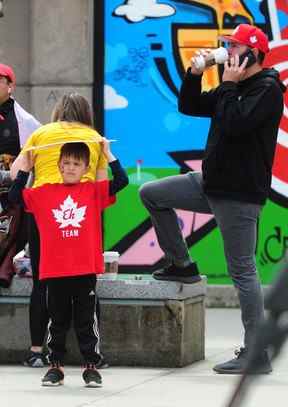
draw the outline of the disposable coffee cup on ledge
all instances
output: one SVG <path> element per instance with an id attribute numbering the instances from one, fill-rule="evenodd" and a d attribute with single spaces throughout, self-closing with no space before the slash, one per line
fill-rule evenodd
<path id="1" fill-rule="evenodd" d="M 103 254 L 104 258 L 105 270 L 104 274 L 101 277 L 107 280 L 113 280 L 117 279 L 118 271 L 119 258 L 120 256 L 118 252 L 112 251 L 105 251 Z"/>

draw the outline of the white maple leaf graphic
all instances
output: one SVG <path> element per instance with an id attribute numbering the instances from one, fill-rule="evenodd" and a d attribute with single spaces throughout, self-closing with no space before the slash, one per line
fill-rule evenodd
<path id="1" fill-rule="evenodd" d="M 80 228 L 81 227 L 80 223 L 85 219 L 85 215 L 87 206 L 82 206 L 84 207 L 77 208 L 78 204 L 72 200 L 72 198 L 69 194 L 68 197 L 64 200 L 63 204 L 60 204 L 60 209 L 62 210 L 56 209 L 52 209 L 52 212 L 56 220 L 56 222 L 61 224 L 58 228 L 64 228 L 70 225 L 74 227 Z"/>

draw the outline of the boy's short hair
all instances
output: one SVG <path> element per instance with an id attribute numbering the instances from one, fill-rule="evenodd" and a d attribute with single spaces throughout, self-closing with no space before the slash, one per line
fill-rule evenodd
<path id="1" fill-rule="evenodd" d="M 90 158 L 90 152 L 89 148 L 86 143 L 81 142 L 69 143 L 70 142 L 66 143 L 61 147 L 59 161 L 63 158 L 66 157 L 72 157 L 78 160 L 81 160 L 85 162 L 86 166 L 89 166 Z"/>

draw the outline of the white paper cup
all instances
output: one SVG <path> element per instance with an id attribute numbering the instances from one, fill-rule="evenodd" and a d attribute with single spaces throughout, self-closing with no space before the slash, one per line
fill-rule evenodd
<path id="1" fill-rule="evenodd" d="M 117 279 L 118 269 L 119 258 L 120 256 L 118 252 L 111 251 L 107 251 L 103 253 L 105 267 L 105 271 L 103 275 L 100 277 L 108 280 L 113 280 Z"/>

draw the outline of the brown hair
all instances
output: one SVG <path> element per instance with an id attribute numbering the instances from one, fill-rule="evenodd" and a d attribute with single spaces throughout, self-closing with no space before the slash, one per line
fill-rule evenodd
<path id="1" fill-rule="evenodd" d="M 89 148 L 86 143 L 80 142 L 70 143 L 66 143 L 61 147 L 59 160 L 60 162 L 62 158 L 67 157 L 72 157 L 80 161 L 80 160 L 85 162 L 86 166 L 89 166 L 90 158 L 90 152 Z"/>
<path id="2" fill-rule="evenodd" d="M 62 121 L 73 122 L 77 122 L 93 127 L 91 108 L 87 100 L 82 96 L 76 93 L 71 93 L 63 95 L 61 98 L 56 104 L 53 110 L 51 117 L 51 122 Z"/>

